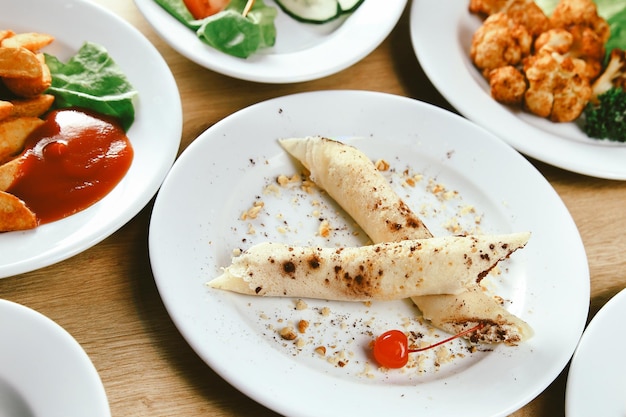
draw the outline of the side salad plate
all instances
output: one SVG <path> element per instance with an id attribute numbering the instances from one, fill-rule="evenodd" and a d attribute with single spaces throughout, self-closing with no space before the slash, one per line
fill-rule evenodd
<path id="1" fill-rule="evenodd" d="M 307 81 L 330 75 L 345 69 L 359 61 L 375 49 L 389 34 L 396 24 L 406 5 L 406 0 L 366 0 L 355 11 L 330 22 L 320 24 L 306 23 L 296 20 L 283 11 L 274 1 L 267 0 L 266 5 L 276 8 L 277 13 L 275 21 L 276 33 L 276 41 L 274 46 L 261 50 L 245 59 L 226 54 L 202 42 L 195 33 L 173 17 L 154 0 L 134 0 L 137 7 L 159 35 L 171 46 L 185 57 L 206 68 L 228 76 L 245 80 L 266 83 L 287 83 Z"/>
<path id="2" fill-rule="evenodd" d="M 51 415 L 69 417 L 110 417 L 110 410 L 105 390 L 96 369 L 86 353 L 75 339 L 63 328 L 47 317 L 23 305 L 0 299 L 0 381 L 0 415 L 8 417 L 31 417 L 43 415 Z"/>
<path id="3" fill-rule="evenodd" d="M 529 402 L 556 378 L 570 359 L 585 325 L 589 300 L 589 273 L 584 249 L 575 224 L 559 197 L 538 171 L 510 146 L 462 117 L 419 101 L 383 93 L 339 90 L 297 94 L 265 101 L 232 114 L 202 133 L 177 160 L 157 196 L 149 229 L 149 252 L 155 280 L 166 308 L 184 338 L 210 367 L 243 393 L 282 415 L 343 416 L 358 410 L 362 416 L 421 415 L 506 416 Z M 488 290 L 501 297 L 507 309 L 527 321 L 534 330 L 534 337 L 516 346 L 490 346 L 472 351 L 464 341 L 451 342 L 445 358 L 425 352 L 416 366 L 392 370 L 380 369 L 372 356 L 370 343 L 383 331 L 398 327 L 436 339 L 446 336 L 419 319 L 419 311 L 407 300 L 360 303 L 247 296 L 207 287 L 206 283 L 220 274 L 237 252 L 264 241 L 335 247 L 367 244 L 367 238 L 329 196 L 307 183 L 302 166 L 283 151 L 277 139 L 320 135 L 336 139 L 361 149 L 371 160 L 389 164 L 383 174 L 435 235 L 529 231 L 532 235 L 527 246 L 502 264 L 500 273 L 489 278 Z M 304 325 L 295 341 L 280 336 L 284 327 Z M 567 304 L 567 315 L 553 313 Z"/>
<path id="4" fill-rule="evenodd" d="M 15 275 L 44 267 L 68 258 L 98 243 L 120 228 L 141 210 L 155 194 L 178 153 L 182 129 L 182 109 L 177 87 L 168 66 L 153 45 L 135 28 L 109 11 L 89 1 L 77 0 L 24 0 L 6 4 L 0 17 L 0 28 L 20 32 L 38 32 L 53 35 L 54 41 L 42 50 L 64 62 L 74 55 L 86 41 L 103 46 L 137 91 L 134 101 L 135 120 L 127 133 L 134 152 L 132 164 L 122 181 L 104 198 L 87 209 L 60 220 L 41 225 L 28 231 L 0 233 L 0 278 Z"/>
<path id="5" fill-rule="evenodd" d="M 626 180 L 626 144 L 589 138 L 576 122 L 556 123 L 520 110 L 500 104 L 491 97 L 488 84 L 472 63 L 469 54 L 472 37 L 481 24 L 481 18 L 468 12 L 468 0 L 456 0 L 443 3 L 424 0 L 419 0 L 412 3 L 410 14 L 410 29 L 413 46 L 420 64 L 431 81 L 452 106 L 469 119 L 491 131 L 525 155 L 566 170 L 594 177 L 619 180 Z"/>

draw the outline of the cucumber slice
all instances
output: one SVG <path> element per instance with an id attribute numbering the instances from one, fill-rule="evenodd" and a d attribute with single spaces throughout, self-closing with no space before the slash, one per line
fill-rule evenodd
<path id="1" fill-rule="evenodd" d="M 339 6 L 342 11 L 342 13 L 348 13 L 352 12 L 358 8 L 363 2 L 365 0 L 337 0 Z"/>
<path id="2" fill-rule="evenodd" d="M 279 7 L 286 13 L 296 20 L 307 23 L 315 23 L 319 24 L 328 22 L 337 18 L 343 13 L 342 8 L 337 0 L 275 0 Z"/>

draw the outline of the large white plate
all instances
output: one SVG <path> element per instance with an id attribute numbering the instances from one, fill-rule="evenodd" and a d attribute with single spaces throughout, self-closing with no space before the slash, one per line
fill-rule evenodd
<path id="1" fill-rule="evenodd" d="M 526 155 L 558 167 L 574 172 L 602 178 L 626 180 L 626 145 L 605 141 L 594 140 L 587 137 L 575 123 L 558 124 L 502 105 L 491 98 L 488 84 L 470 62 L 469 53 L 472 35 L 482 22 L 478 17 L 468 13 L 468 0 L 455 0 L 444 2 L 417 0 L 411 5 L 410 26 L 413 46 L 422 68 L 435 86 L 450 103 L 463 115 L 488 129 Z"/>
<path id="2" fill-rule="evenodd" d="M 583 417 L 593 415 L 611 417 L 617 417 L 626 415 L 626 401 L 624 401 L 626 365 L 622 347 L 626 341 L 626 336 L 623 331 L 623 321 L 626 316 L 626 290 L 622 290 L 605 304 L 601 310 L 596 314 L 585 330 L 573 357 L 569 370 L 566 389 L 566 417 Z"/>
<path id="3" fill-rule="evenodd" d="M 129 24 L 110 12 L 88 1 L 74 0 L 24 0 L 20 2 L 5 2 L 0 13 L 0 26 L 18 31 L 38 31 L 52 34 L 56 39 L 45 51 L 65 61 L 77 51 L 86 40 L 104 45 L 138 91 L 135 122 L 127 133 L 135 151 L 133 163 L 127 175 L 109 195 L 90 208 L 65 219 L 41 226 L 31 231 L 0 234 L 0 278 L 34 270 L 68 258 L 96 244 L 117 230 L 141 210 L 154 195 L 177 155 L 182 129 L 182 109 L 177 87 L 170 71 L 162 57 L 147 39 Z"/>
<path id="4" fill-rule="evenodd" d="M 589 299 L 589 275 L 583 244 L 568 211 L 545 179 L 516 150 L 460 116 L 412 99 L 365 91 L 326 91 L 281 97 L 245 108 L 214 125 L 193 142 L 174 165 L 157 196 L 149 231 L 150 257 L 158 289 L 173 320 L 190 345 L 217 372 L 246 395 L 282 414 L 306 416 L 340 416 L 355 413 L 366 416 L 393 415 L 434 415 L 503 416 L 523 406 L 549 385 L 569 361 L 585 324 Z M 307 309 L 295 309 L 293 299 L 248 297 L 207 288 L 205 284 L 229 264 L 233 250 L 265 240 L 333 246 L 365 243 L 364 234 L 354 235 L 354 222 L 344 217 L 327 196 L 274 185 L 278 174 L 293 175 L 301 169 L 277 144 L 278 138 L 324 134 L 356 145 L 373 159 L 386 159 L 393 169 L 385 173 L 436 236 L 449 232 L 449 224 L 458 222 L 471 231 L 478 216 L 480 232 L 532 231 L 530 244 L 501 266 L 503 277 L 495 277 L 490 286 L 506 301 L 509 309 L 529 322 L 537 334 L 519 347 L 497 346 L 492 351 L 469 354 L 454 343 L 449 349 L 460 349 L 464 357 L 422 373 L 412 370 L 381 372 L 372 363 L 367 346 L 373 336 L 416 317 L 415 307 L 404 301 L 366 304 L 307 300 Z M 278 328 L 302 319 L 310 321 L 301 348 L 276 336 Z M 260 200 L 266 205 L 256 219 L 241 220 L 240 215 Z M 327 359 L 347 362 L 343 368 L 319 357 L 313 351 L 319 344 L 327 346 Z M 317 235 L 321 217 L 329 221 L 332 232 L 327 239 Z M 429 327 L 412 320 L 408 328 L 430 335 Z M 414 187 L 401 185 L 406 170 L 416 182 Z M 425 354 L 425 365 L 432 365 L 431 353 Z M 567 305 L 567 315 L 554 313 Z"/>
<path id="5" fill-rule="evenodd" d="M 0 300 L 0 415 L 7 417 L 32 417 L 45 415 L 71 417 L 110 417 L 110 412 L 108 402 L 104 388 L 97 372 L 88 356 L 76 340 L 58 324 L 32 309 L 10 301 Z"/>
<path id="6" fill-rule="evenodd" d="M 136 5 L 160 36 L 171 46 L 185 57 L 206 68 L 235 78 L 264 83 L 286 83 L 308 81 L 333 74 L 351 66 L 372 52 L 388 35 L 396 24 L 406 5 L 406 0 L 367 0 L 353 13 L 336 21 L 320 25 L 300 23 L 288 16 L 272 1 L 268 0 L 267 4 L 278 9 L 276 21 L 277 37 L 275 46 L 244 59 L 233 57 L 216 50 L 200 41 L 194 32 L 184 26 L 165 11 L 153 0 L 135 0 Z"/>

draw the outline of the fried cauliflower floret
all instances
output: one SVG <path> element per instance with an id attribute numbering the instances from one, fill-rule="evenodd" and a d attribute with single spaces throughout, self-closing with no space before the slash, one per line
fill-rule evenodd
<path id="1" fill-rule="evenodd" d="M 613 49 L 611 52 L 608 63 L 601 75 L 596 79 L 592 85 L 592 101 L 597 103 L 597 97 L 614 87 L 620 88 L 626 91 L 626 54 L 624 50 L 618 49 Z"/>
<path id="2" fill-rule="evenodd" d="M 549 28 L 549 20 L 540 7 L 536 4 L 534 0 L 470 0 L 469 7 L 469 12 L 481 15 L 488 16 L 498 13 L 505 13 L 516 22 L 526 27 L 529 32 L 532 36 L 536 36 L 543 32 Z"/>
<path id="3" fill-rule="evenodd" d="M 538 116 L 545 117 L 555 122 L 571 122 L 580 116 L 591 96 L 591 87 L 588 79 L 579 73 L 573 58 L 562 56 L 556 52 L 545 49 L 527 58 L 524 63 L 524 72 L 528 81 L 528 87 L 524 96 L 524 104 L 527 109 Z"/>
<path id="4" fill-rule="evenodd" d="M 602 70 L 602 62 L 605 51 L 604 44 L 596 33 L 588 27 L 577 25 L 566 28 L 554 28 L 540 34 L 535 41 L 533 50 L 538 51 L 547 48 L 562 55 L 584 61 L 583 70 L 581 74 L 592 80 L 596 78 Z"/>
<path id="5" fill-rule="evenodd" d="M 511 0 L 469 0 L 469 10 L 471 13 L 484 15 L 487 16 L 503 11 L 507 4 Z"/>
<path id="6" fill-rule="evenodd" d="M 490 93 L 495 100 L 501 103 L 511 105 L 518 105 L 522 103 L 527 87 L 526 79 L 523 73 L 515 67 L 511 66 L 505 66 L 492 70 L 489 74 Z"/>
<path id="7" fill-rule="evenodd" d="M 596 33 L 602 44 L 606 43 L 610 35 L 610 28 L 605 19 L 598 15 L 595 3 L 591 0 L 560 0 L 549 19 L 551 27 L 556 28 L 563 28 L 567 29 L 572 26 L 581 26 L 588 27 Z"/>
<path id="8" fill-rule="evenodd" d="M 477 68 L 481 70 L 484 76 L 488 77 L 490 71 L 497 68 L 508 65 L 516 65 L 522 62 L 523 58 L 529 55 L 532 47 L 532 38 L 525 27 L 515 22 L 504 13 L 497 13 L 488 17 L 480 28 L 474 33 L 470 49 L 470 57 Z"/>
<path id="9" fill-rule="evenodd" d="M 561 28 L 555 28 L 544 32 L 539 36 L 537 38 L 534 43 L 534 49 L 537 51 L 547 47 L 556 52 L 563 55 L 570 51 L 574 42 L 573 35 L 565 29 Z"/>

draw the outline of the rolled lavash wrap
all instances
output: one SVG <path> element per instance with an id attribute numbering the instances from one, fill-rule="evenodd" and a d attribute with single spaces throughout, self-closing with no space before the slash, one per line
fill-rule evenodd
<path id="1" fill-rule="evenodd" d="M 391 300 L 406 298 L 417 295 L 446 294 L 458 294 L 474 287 L 498 262 L 526 244 L 529 237 L 528 232 L 504 235 L 484 236 L 451 236 L 418 240 L 406 240 L 359 247 L 326 248 L 318 247 L 300 247 L 270 242 L 255 245 L 233 259 L 232 264 L 223 270 L 223 274 L 207 284 L 212 287 L 251 295 L 268 296 L 300 297 L 347 301 Z"/>
<path id="2" fill-rule="evenodd" d="M 286 151 L 301 162 L 310 173 L 311 180 L 324 190 L 352 217 L 374 242 L 391 242 L 409 239 L 425 239 L 434 237 L 426 226 L 402 200 L 368 157 L 356 148 L 324 137 L 285 138 L 279 141 Z M 455 334 L 481 323 L 483 327 L 467 336 L 478 342 L 516 344 L 532 337 L 532 329 L 527 323 L 509 312 L 492 297 L 488 295 L 478 286 L 470 290 L 452 295 L 415 295 L 410 297 L 426 319 L 442 330 Z"/>

